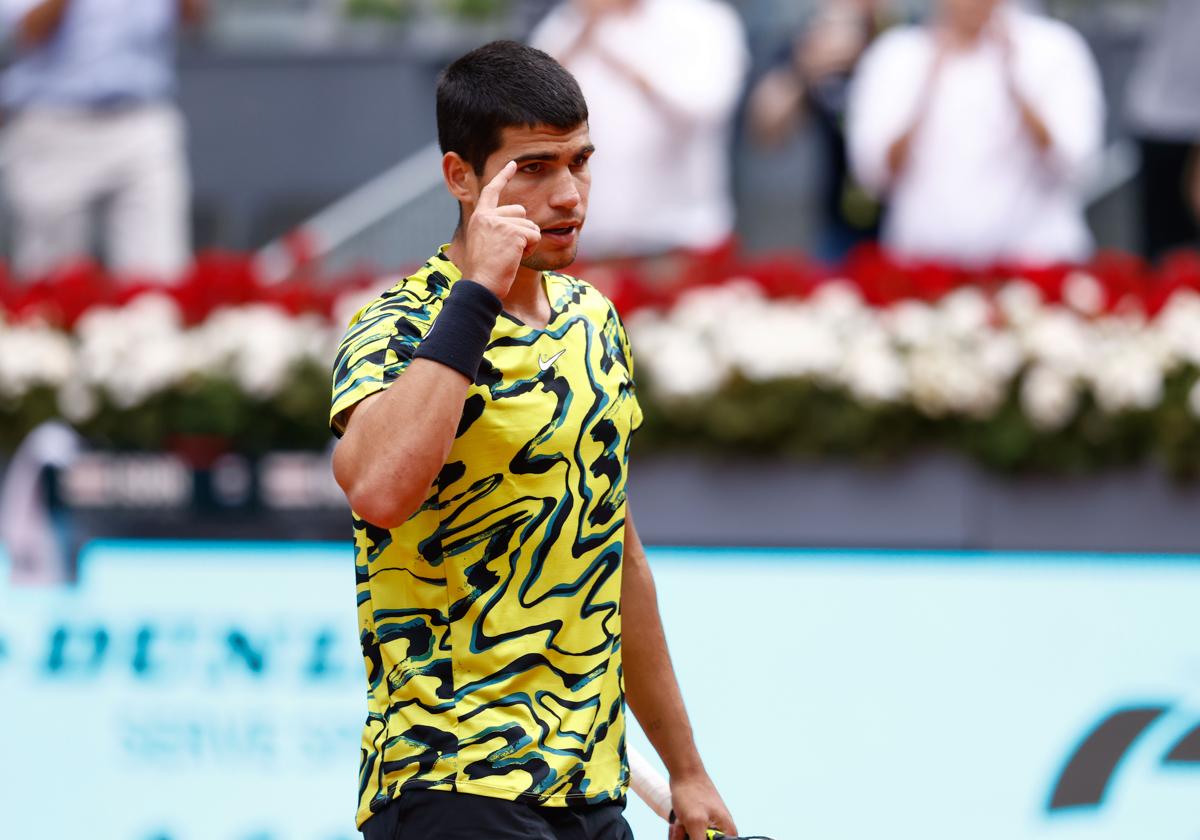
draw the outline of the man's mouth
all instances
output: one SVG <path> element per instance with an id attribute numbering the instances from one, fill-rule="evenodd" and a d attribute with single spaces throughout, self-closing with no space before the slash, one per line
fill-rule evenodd
<path id="1" fill-rule="evenodd" d="M 577 231 L 580 224 L 578 221 L 550 227 L 548 226 L 541 229 L 543 235 L 557 236 L 561 236 L 565 237 L 570 235 Z"/>

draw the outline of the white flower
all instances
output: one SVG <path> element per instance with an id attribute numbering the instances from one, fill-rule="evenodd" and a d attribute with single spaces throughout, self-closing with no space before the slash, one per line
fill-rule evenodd
<path id="1" fill-rule="evenodd" d="M 996 304 L 1008 323 L 1017 326 L 1025 325 L 1034 319 L 1039 313 L 1043 304 L 1043 297 L 1039 288 L 1027 280 L 1013 279 L 1006 283 L 996 295 Z"/>
<path id="2" fill-rule="evenodd" d="M 254 398 L 270 398 L 287 386 L 289 373 L 297 362 L 312 355 L 318 346 L 324 346 L 326 339 L 323 331 L 313 335 L 313 322 L 306 318 L 293 318 L 279 308 L 264 304 L 252 304 L 246 306 L 222 308 L 214 312 L 198 330 L 193 338 L 201 348 L 195 355 L 202 359 L 203 368 L 210 373 L 228 370 L 244 393 Z"/>
<path id="3" fill-rule="evenodd" d="M 991 312 L 991 306 L 983 292 L 975 287 L 962 287 L 945 296 L 939 303 L 937 307 L 942 325 L 948 334 L 956 338 L 968 338 L 988 326 Z"/>
<path id="4" fill-rule="evenodd" d="M 857 287 L 845 280 L 834 280 L 822 284 L 815 289 L 808 299 L 809 304 L 823 317 L 839 324 L 857 321 L 866 311 L 864 301 Z"/>
<path id="5" fill-rule="evenodd" d="M 19 399 L 35 387 L 44 386 L 56 388 L 75 374 L 75 359 L 71 342 L 66 334 L 43 325 L 0 325 L 0 394 Z"/>
<path id="6" fill-rule="evenodd" d="M 190 369 L 181 313 L 174 300 L 160 293 L 140 295 L 122 308 L 96 307 L 88 311 L 77 324 L 79 371 L 86 381 L 108 393 L 119 408 L 133 408 L 155 394 L 179 384 L 188 376 Z"/>
<path id="7" fill-rule="evenodd" d="M 1160 357 L 1148 341 L 1138 340 L 1114 345 L 1098 353 L 1099 362 L 1090 373 L 1089 378 L 1098 403 L 1103 410 L 1109 413 L 1116 413 L 1127 410 L 1149 410 L 1160 404 L 1163 394 L 1163 370 Z"/>
<path id="8" fill-rule="evenodd" d="M 1091 274 L 1081 271 L 1074 271 L 1065 279 L 1063 287 L 1063 299 L 1069 306 L 1085 316 L 1094 316 L 1100 313 L 1104 306 L 1106 297 L 1104 289 L 1100 282 Z"/>
<path id="9" fill-rule="evenodd" d="M 898 343 L 907 346 L 916 346 L 929 342 L 934 336 L 938 328 L 938 320 L 934 309 L 924 302 L 912 300 L 903 300 L 894 304 L 881 314 L 882 323 Z"/>
<path id="10" fill-rule="evenodd" d="M 841 359 L 840 342 L 833 323 L 811 308 L 796 302 L 776 302 L 773 306 L 764 310 L 755 322 L 723 337 L 723 343 L 730 354 L 730 360 L 747 378 L 756 381 L 768 381 L 773 379 L 810 377 L 827 381 L 834 376 Z"/>
<path id="11" fill-rule="evenodd" d="M 655 352 L 647 358 L 649 370 L 658 392 L 667 398 L 681 398 L 707 396 L 715 392 L 726 380 L 727 370 L 710 346 L 695 333 L 675 330 L 652 343 Z"/>
<path id="12" fill-rule="evenodd" d="M 690 290 L 681 295 L 675 306 L 669 314 L 669 319 L 683 328 L 701 332 L 714 339 L 726 333 L 731 318 L 735 319 L 746 311 L 757 311 L 763 304 L 763 296 L 758 286 L 749 281 Z"/>
<path id="13" fill-rule="evenodd" d="M 1060 307 L 1050 307 L 1031 319 L 1020 334 L 1027 356 L 1033 360 L 1057 367 L 1065 376 L 1079 375 L 1089 367 L 1093 348 L 1089 346 L 1088 329 L 1076 314 Z"/>
<path id="14" fill-rule="evenodd" d="M 1200 367 L 1200 295 L 1191 289 L 1176 291 L 1158 315 L 1153 325 L 1153 330 L 1160 338 L 1166 351 L 1177 359 Z"/>
<path id="15" fill-rule="evenodd" d="M 1025 414 L 1035 428 L 1045 432 L 1055 431 L 1062 428 L 1070 421 L 1078 407 L 1078 390 L 1073 380 L 1055 368 L 1044 364 L 1039 364 L 1030 369 L 1021 384 L 1020 401 Z"/>
<path id="16" fill-rule="evenodd" d="M 854 344 L 843 361 L 840 373 L 841 381 L 854 397 L 867 403 L 896 403 L 907 397 L 909 388 L 909 374 L 899 356 L 886 340 L 876 334 Z"/>
<path id="17" fill-rule="evenodd" d="M 1024 355 L 1019 342 L 1011 333 L 992 329 L 985 329 L 980 332 L 972 343 L 980 365 L 991 378 L 1008 383 L 1013 379 L 1024 363 Z"/>
<path id="18" fill-rule="evenodd" d="M 913 399 L 917 409 L 928 416 L 936 418 L 951 414 L 959 414 L 979 418 L 986 417 L 995 411 L 1003 400 L 1005 392 L 1004 383 L 989 374 L 972 355 L 961 352 L 961 348 L 950 342 L 940 342 L 917 350 L 912 354 L 909 366 Z"/>

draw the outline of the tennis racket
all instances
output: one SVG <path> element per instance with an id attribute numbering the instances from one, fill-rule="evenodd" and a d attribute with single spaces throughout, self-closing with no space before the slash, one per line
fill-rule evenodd
<path id="1" fill-rule="evenodd" d="M 634 791 L 653 812 L 669 823 L 675 823 L 675 816 L 672 808 L 670 788 L 666 779 L 639 753 L 631 747 L 627 746 L 627 757 L 631 775 L 630 783 Z M 724 834 L 715 829 L 709 829 L 704 840 L 770 840 L 770 838 L 759 836 L 736 837 Z"/>

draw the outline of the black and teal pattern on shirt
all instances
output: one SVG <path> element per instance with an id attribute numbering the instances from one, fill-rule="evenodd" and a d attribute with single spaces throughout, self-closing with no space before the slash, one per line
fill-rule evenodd
<path id="1" fill-rule="evenodd" d="M 404 526 L 388 531 L 354 518 L 360 634 L 368 678 L 368 716 L 362 737 L 359 824 L 406 788 L 434 788 L 556 805 L 617 799 L 626 788 L 620 600 L 628 449 L 632 432 L 641 422 L 627 337 L 612 304 L 592 286 L 565 274 L 542 275 L 553 315 L 544 330 L 531 328 L 503 313 L 494 328 L 477 383 L 470 388 L 451 453 L 422 506 Z M 335 363 L 331 425 L 340 434 L 348 408 L 400 378 L 460 272 L 442 252 L 359 312 L 348 329 Z"/>

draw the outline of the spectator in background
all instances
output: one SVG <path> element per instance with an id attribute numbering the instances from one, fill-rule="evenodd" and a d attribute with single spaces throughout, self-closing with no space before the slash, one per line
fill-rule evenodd
<path id="1" fill-rule="evenodd" d="M 762 146 L 778 145 L 798 126 L 801 118 L 810 115 L 825 152 L 827 165 L 822 172 L 821 197 L 825 227 L 819 236 L 818 257 L 830 261 L 840 261 L 855 244 L 877 238 L 880 205 L 852 178 L 847 157 L 844 118 L 850 81 L 862 53 L 885 27 L 884 0 L 826 0 L 820 10 L 790 45 L 784 58 L 761 78 L 750 94 L 748 116 L 752 137 Z"/>
<path id="2" fill-rule="evenodd" d="M 591 161 L 593 179 L 588 222 L 581 253 L 592 258 L 663 255 L 680 249 L 695 252 L 719 249 L 733 237 L 734 213 L 730 179 L 732 117 L 743 87 L 748 58 L 743 27 L 735 11 L 719 0 L 568 0 L 553 10 L 531 35 L 531 44 L 552 54 L 577 78 L 589 105 L 591 137 L 597 150 Z"/>
<path id="3" fill-rule="evenodd" d="M 15 260 L 18 273 L 32 278 L 89 253 L 91 213 L 101 200 L 107 208 L 105 249 L 111 270 L 123 277 L 172 281 L 189 263 L 189 193 L 183 121 L 172 103 L 174 83 L 174 37 L 179 20 L 197 21 L 205 0 L 0 0 L 0 18 L 16 55 L 0 82 L 0 99 L 8 120 L 2 144 L 3 181 L 15 225 Z"/>
<path id="4" fill-rule="evenodd" d="M 852 166 L 861 182 L 888 200 L 889 211 L 883 229 L 883 243 L 901 257 L 980 265 L 1000 261 L 1040 264 L 1087 259 L 1092 250 L 1079 184 L 1103 140 L 1103 98 L 1097 68 L 1083 39 L 1065 24 L 1026 12 L 1000 0 L 941 0 L 929 25 L 898 28 L 884 35 L 864 54 L 847 113 Z"/>
<path id="5" fill-rule="evenodd" d="M 1141 212 L 1144 248 L 1148 256 L 1156 259 L 1172 249 L 1200 244 L 1200 51 L 1200 3 L 1195 0 L 1168 0 L 1139 56 L 1129 85 L 1127 119 L 1132 134 L 1138 138 L 1142 159 L 1141 188 Z"/>

